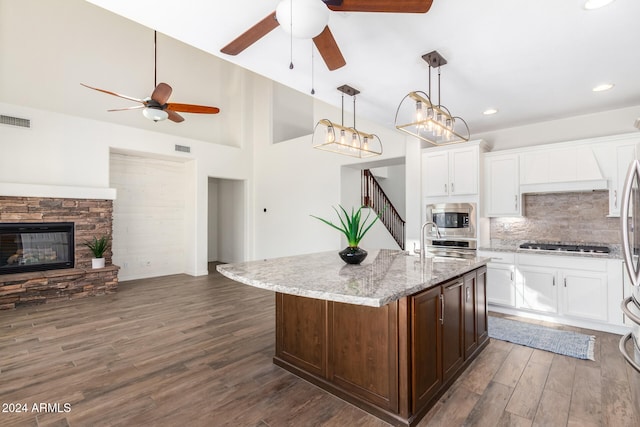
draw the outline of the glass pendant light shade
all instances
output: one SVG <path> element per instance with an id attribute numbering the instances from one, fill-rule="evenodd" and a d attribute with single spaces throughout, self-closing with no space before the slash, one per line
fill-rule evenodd
<path id="1" fill-rule="evenodd" d="M 145 117 L 156 122 L 164 120 L 168 118 L 168 114 L 166 111 L 156 108 L 152 108 L 146 107 L 148 108 L 144 108 L 142 112 Z"/>
<path id="2" fill-rule="evenodd" d="M 401 101 L 396 112 L 395 125 L 397 129 L 420 139 L 433 145 L 445 145 L 466 142 L 470 139 L 470 133 L 466 122 L 460 117 L 454 117 L 446 107 L 440 103 L 440 67 L 448 62 L 435 50 L 422 56 L 423 60 L 429 65 L 429 94 L 421 91 L 410 92 Z M 438 68 L 438 104 L 433 103 L 431 96 L 431 68 Z"/>
<path id="3" fill-rule="evenodd" d="M 416 137 L 433 145 L 445 145 L 469 141 L 470 136 L 469 129 L 465 121 L 459 117 L 453 117 L 447 108 L 442 105 L 434 105 L 427 94 L 421 91 L 415 91 L 408 94 L 403 98 L 396 112 L 395 123 L 396 129 Z"/>
<path id="4" fill-rule="evenodd" d="M 322 0 L 283 0 L 276 6 L 276 17 L 278 22 L 284 31 L 296 38 L 309 39 L 317 36 L 324 30 L 329 20 L 329 10 Z"/>
<path id="5" fill-rule="evenodd" d="M 361 158 L 376 156 L 382 154 L 382 144 L 378 136 L 374 134 L 369 134 L 334 123 L 327 119 L 321 119 L 316 125 L 314 129 L 312 140 L 313 147 L 319 149 L 335 153 Z"/>

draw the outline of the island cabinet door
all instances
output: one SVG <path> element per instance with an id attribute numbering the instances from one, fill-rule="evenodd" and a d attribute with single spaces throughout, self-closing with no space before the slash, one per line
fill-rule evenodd
<path id="1" fill-rule="evenodd" d="M 442 367 L 442 361 L 441 308 L 443 300 L 440 286 L 428 290 L 411 297 L 411 312 L 410 345 L 412 349 L 410 362 L 412 375 L 411 382 L 411 410 L 414 415 L 422 408 L 426 406 L 429 402 L 439 391 L 443 384 Z"/>
<path id="2" fill-rule="evenodd" d="M 476 326 L 477 334 L 477 342 L 480 347 L 488 338 L 488 321 L 486 289 L 487 267 L 484 266 L 476 270 L 477 276 L 476 284 L 477 322 Z"/>
<path id="3" fill-rule="evenodd" d="M 326 376 L 326 346 L 327 328 L 326 323 L 327 307 L 328 301 L 278 293 L 276 293 L 276 356 L 285 361 L 306 371 L 321 377 Z"/>
<path id="4" fill-rule="evenodd" d="M 463 338 L 464 324 L 463 316 L 464 312 L 464 282 L 461 277 L 460 279 L 442 286 L 443 303 L 442 324 L 442 331 L 443 335 L 442 346 L 442 356 L 443 378 L 445 382 L 455 375 L 464 362 L 464 342 Z"/>
<path id="5" fill-rule="evenodd" d="M 464 275 L 463 295 L 464 301 L 464 356 L 465 360 L 471 356 L 476 351 L 478 346 L 477 333 L 477 278 L 476 271 L 473 271 Z"/>
<path id="6" fill-rule="evenodd" d="M 395 413 L 399 412 L 398 357 L 398 303 L 394 302 L 378 308 L 335 302 L 330 302 L 328 307 L 329 341 L 328 380 L 350 394 L 384 409 Z"/>

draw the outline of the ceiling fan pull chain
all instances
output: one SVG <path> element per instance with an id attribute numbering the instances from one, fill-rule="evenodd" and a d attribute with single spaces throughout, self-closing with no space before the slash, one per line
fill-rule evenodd
<path id="1" fill-rule="evenodd" d="M 311 95 L 315 95 L 314 82 L 314 44 L 312 40 L 310 44 L 311 46 Z"/>
<path id="2" fill-rule="evenodd" d="M 293 58 L 293 29 L 292 31 L 293 23 L 293 1 L 291 1 L 290 6 L 290 17 L 291 15 L 290 24 L 290 62 L 289 69 L 294 69 Z"/>
<path id="3" fill-rule="evenodd" d="M 158 31 L 154 30 L 154 88 L 157 87 L 157 32 Z"/>

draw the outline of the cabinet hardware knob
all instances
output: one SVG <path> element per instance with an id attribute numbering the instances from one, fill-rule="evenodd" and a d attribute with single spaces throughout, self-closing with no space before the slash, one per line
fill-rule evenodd
<path id="1" fill-rule="evenodd" d="M 451 192 L 454 193 L 455 189 L 454 191 L 454 183 L 452 183 L 450 184 L 451 188 Z"/>
<path id="2" fill-rule="evenodd" d="M 440 320 L 441 324 L 444 324 L 444 295 L 442 294 L 440 294 L 440 298 L 441 312 Z"/>

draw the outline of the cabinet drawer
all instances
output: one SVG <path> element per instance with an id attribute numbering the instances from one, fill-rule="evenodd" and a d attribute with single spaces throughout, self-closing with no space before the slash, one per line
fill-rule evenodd
<path id="1" fill-rule="evenodd" d="M 597 258 L 593 257 L 564 256 L 560 255 L 551 255 L 531 254 L 517 253 L 517 259 L 518 265 L 523 265 L 558 268 L 582 270 L 588 271 L 607 272 L 607 267 L 608 259 Z"/>
<path id="2" fill-rule="evenodd" d="M 491 258 L 491 263 L 514 264 L 515 262 L 515 253 L 511 252 L 495 251 L 487 251 L 481 250 L 483 251 L 478 251 L 478 256 L 483 257 Z"/>

